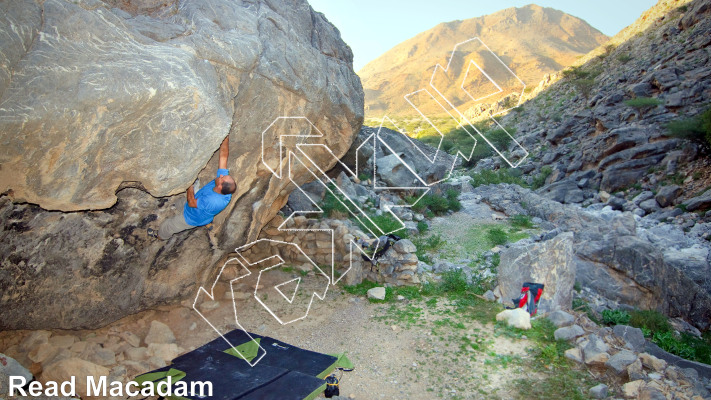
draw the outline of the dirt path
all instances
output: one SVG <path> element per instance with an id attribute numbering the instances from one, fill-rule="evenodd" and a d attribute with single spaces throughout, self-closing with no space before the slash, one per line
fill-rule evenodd
<path id="1" fill-rule="evenodd" d="M 506 216 L 491 209 L 487 204 L 479 202 L 470 194 L 464 194 L 459 197 L 462 206 L 461 210 L 448 216 L 433 218 L 430 224 L 430 234 L 439 234 L 446 244 L 438 251 L 438 257 L 451 261 L 465 264 L 492 247 L 485 236 L 489 228 L 505 225 Z"/>

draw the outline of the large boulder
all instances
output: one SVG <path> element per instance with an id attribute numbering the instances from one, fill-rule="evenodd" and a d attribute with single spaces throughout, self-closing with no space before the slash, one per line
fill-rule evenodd
<path id="1" fill-rule="evenodd" d="M 258 237 L 260 231 L 285 203 L 294 183 L 302 184 L 314 178 L 306 167 L 296 164 L 288 176 L 278 173 L 296 142 L 281 135 L 310 135 L 309 143 L 324 144 L 329 150 L 314 150 L 309 156 L 323 171 L 330 169 L 350 146 L 363 120 L 363 91 L 352 65 L 352 53 L 336 29 L 304 0 L 166 2 L 122 1 L 20 0 L 0 3 L 0 34 L 7 39 L 0 42 L 0 140 L 4 144 L 0 160 L 0 220 L 0 251 L 4 255 L 0 268 L 0 329 L 75 328 L 96 327 L 141 310 L 195 293 L 223 254 Z M 167 242 L 151 242 L 144 233 L 178 211 L 172 207 L 198 175 L 204 184 L 214 178 L 219 144 L 228 134 L 231 138 L 229 168 L 239 184 L 228 208 L 217 217 L 212 232 L 198 229 L 182 233 Z"/>
<path id="2" fill-rule="evenodd" d="M 711 265 L 709 261 L 711 258 L 711 252 L 709 248 L 697 244 L 689 248 L 677 249 L 671 248 L 666 250 L 663 255 L 665 263 L 674 267 L 685 273 L 688 277 L 711 293 Z"/>
<path id="3" fill-rule="evenodd" d="M 611 193 L 620 189 L 627 188 L 638 182 L 640 178 L 646 175 L 649 168 L 657 165 L 662 161 L 669 151 L 673 150 L 678 145 L 678 141 L 673 139 L 660 142 L 641 144 L 615 152 L 599 161 L 598 167 L 603 173 L 601 184 L 601 189 Z"/>
<path id="4" fill-rule="evenodd" d="M 539 303 L 539 311 L 544 312 L 559 310 L 569 310 L 572 305 L 572 294 L 575 281 L 575 272 L 573 260 L 573 233 L 567 232 L 559 235 L 548 241 L 521 246 L 512 246 L 501 253 L 501 257 L 498 276 L 500 289 L 503 297 L 506 301 L 517 297 L 524 282 L 530 282 L 543 283 L 545 287 Z"/>
<path id="5" fill-rule="evenodd" d="M 711 190 L 707 190 L 706 192 L 698 196 L 692 198 L 684 202 L 688 211 L 692 211 L 703 210 L 711 209 Z"/>
<path id="6" fill-rule="evenodd" d="M 511 215 L 525 212 L 557 227 L 556 231 L 574 231 L 573 261 L 576 279 L 585 287 L 608 299 L 642 308 L 655 309 L 672 317 L 681 317 L 700 329 L 708 329 L 711 318 L 711 293 L 706 288 L 708 281 L 700 273 L 707 271 L 703 257 L 687 249 L 694 241 L 681 231 L 666 224 L 661 224 L 647 229 L 638 227 L 632 214 L 613 211 L 608 208 L 598 211 L 589 211 L 552 201 L 519 186 L 502 184 L 481 186 L 473 190 L 471 196 L 478 196 L 495 210 Z M 522 250 L 513 246 L 501 255 L 500 278 L 510 259 L 514 261 Z M 687 262 L 692 259 L 699 261 L 690 268 Z M 685 248 L 679 251 L 668 249 L 674 246 Z M 505 295 L 504 300 L 517 296 L 514 291 L 512 295 Z M 521 208 L 521 203 L 526 203 L 526 211 Z M 518 271 L 509 271 L 506 275 L 514 274 Z M 505 261 L 506 252 L 511 256 Z M 549 290 L 547 285 L 544 294 Z"/>
<path id="7" fill-rule="evenodd" d="M 683 316 L 702 330 L 708 328 L 711 314 L 711 297 L 707 291 L 697 283 L 683 270 L 665 262 L 665 258 L 658 247 L 636 236 L 616 236 L 610 235 L 600 240 L 594 240 L 578 243 L 576 247 L 576 266 L 579 279 L 584 285 L 593 289 L 609 299 L 647 309 L 655 309 L 672 316 Z"/>
<path id="8" fill-rule="evenodd" d="M 377 173 L 377 177 L 392 187 L 403 187 L 422 186 L 420 180 L 427 184 L 440 181 L 448 176 L 455 163 L 458 159 L 440 149 L 434 148 L 399 132 L 383 127 L 373 128 L 364 126 L 359 133 L 343 160 L 352 170 L 372 176 L 374 169 Z"/>
<path id="9" fill-rule="evenodd" d="M 663 186 L 656 195 L 655 198 L 657 202 L 661 207 L 665 207 L 673 205 L 676 199 L 683 193 L 683 189 L 677 185 L 670 185 L 666 186 Z"/>
<path id="10" fill-rule="evenodd" d="M 571 179 L 566 179 L 561 181 L 556 182 L 544 187 L 540 191 L 544 197 L 561 203 L 565 203 L 569 204 L 582 202 L 584 199 L 584 194 L 575 181 Z"/>

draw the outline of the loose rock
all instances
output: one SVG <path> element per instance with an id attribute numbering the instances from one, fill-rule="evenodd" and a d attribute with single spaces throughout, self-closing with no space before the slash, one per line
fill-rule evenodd
<path id="1" fill-rule="evenodd" d="M 376 287 L 369 289 L 367 292 L 367 297 L 371 299 L 383 300 L 385 299 L 386 289 L 383 287 Z"/>
<path id="2" fill-rule="evenodd" d="M 496 315 L 496 321 L 504 321 L 510 326 L 521 329 L 527 330 L 531 328 L 530 318 L 530 314 L 522 309 L 518 308 L 511 310 L 505 310 L 501 312 Z"/>
<path id="3" fill-rule="evenodd" d="M 554 332 L 554 336 L 556 340 L 572 340 L 585 334 L 584 330 L 578 325 L 572 325 L 574 326 L 563 327 L 558 329 Z"/>
<path id="4" fill-rule="evenodd" d="M 589 389 L 589 394 L 594 398 L 599 399 L 603 399 L 607 397 L 608 391 L 608 386 L 604 384 L 600 384 L 598 385 L 593 387 Z"/>
<path id="5" fill-rule="evenodd" d="M 628 366 L 633 363 L 637 360 L 637 355 L 627 350 L 623 350 L 613 355 L 605 364 L 609 369 L 613 370 L 616 374 L 620 374 L 626 371 Z"/>
<path id="6" fill-rule="evenodd" d="M 151 326 L 147 335 L 144 340 L 147 345 L 154 344 L 166 344 L 175 343 L 176 339 L 173 333 L 169 327 L 165 324 L 159 321 L 155 320 L 151 322 Z"/>
<path id="7" fill-rule="evenodd" d="M 76 389 L 79 395 L 83 397 L 87 396 L 87 377 L 92 376 L 96 382 L 100 377 L 109 375 L 110 370 L 102 366 L 77 358 L 70 358 L 48 366 L 43 372 L 39 380 L 44 383 L 51 381 L 59 382 L 68 381 L 73 377 L 76 377 Z"/>
<path id="8" fill-rule="evenodd" d="M 546 317 L 557 327 L 565 327 L 573 324 L 575 320 L 574 316 L 564 311 L 560 310 L 555 310 Z"/>

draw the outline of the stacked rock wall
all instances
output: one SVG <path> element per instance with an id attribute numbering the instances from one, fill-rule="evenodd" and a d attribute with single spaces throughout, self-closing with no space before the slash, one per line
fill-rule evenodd
<path id="1" fill-rule="evenodd" d="M 284 261 L 285 265 L 293 265 L 305 271 L 312 270 L 312 262 L 324 270 L 327 275 L 331 276 L 331 264 L 335 266 L 335 278 L 348 285 L 360 284 L 364 279 L 396 285 L 406 285 L 419 283 L 416 273 L 418 262 L 415 245 L 409 239 L 402 239 L 394 243 L 377 261 L 376 265 L 362 258 L 362 254 L 355 246 L 356 238 L 363 238 L 367 236 L 349 220 L 325 219 L 321 220 L 297 216 L 286 221 L 280 216 L 275 216 L 262 231 L 260 238 L 275 241 L 293 243 L 299 246 L 273 246 L 268 242 L 258 242 L 242 251 L 247 260 L 260 260 L 278 254 Z"/>

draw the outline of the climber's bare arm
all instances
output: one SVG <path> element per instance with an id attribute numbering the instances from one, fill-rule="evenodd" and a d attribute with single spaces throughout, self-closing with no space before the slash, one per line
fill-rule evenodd
<path id="1" fill-rule="evenodd" d="M 188 207 L 197 208 L 197 200 L 194 195 L 194 189 L 192 185 L 188 188 L 187 193 L 187 204 L 190 206 Z"/>
<path id="2" fill-rule="evenodd" d="M 227 169 L 227 165 L 229 153 L 229 134 L 223 141 L 220 147 L 219 152 L 219 159 L 218 168 L 223 169 Z"/>

